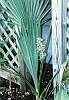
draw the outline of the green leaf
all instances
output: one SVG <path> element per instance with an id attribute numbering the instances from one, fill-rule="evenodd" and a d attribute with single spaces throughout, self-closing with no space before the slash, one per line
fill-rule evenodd
<path id="1" fill-rule="evenodd" d="M 6 60 L 1 58 L 0 59 L 0 64 L 4 64 Z"/>
<path id="2" fill-rule="evenodd" d="M 49 8 L 50 2 L 50 0 L 46 1 L 47 0 L 5 0 L 7 1 L 3 0 L 0 0 L 0 2 L 2 5 L 5 11 L 7 11 L 9 17 L 12 21 L 14 23 L 21 29 L 20 32 L 18 39 L 19 44 L 20 48 L 19 49 L 21 53 L 21 55 L 31 75 L 34 82 L 35 88 L 37 92 L 38 90 L 38 79 L 37 75 L 38 69 L 38 56 L 36 46 L 36 41 L 37 37 L 40 37 L 41 35 L 41 21 L 44 17 L 48 15 L 51 10 L 50 6 Z"/>
<path id="3" fill-rule="evenodd" d="M 5 43 L 5 42 L 0 40 L 0 45 L 6 44 Z"/>
<path id="4" fill-rule="evenodd" d="M 69 100 L 69 96 L 65 90 L 61 89 L 57 94 L 54 100 Z"/>

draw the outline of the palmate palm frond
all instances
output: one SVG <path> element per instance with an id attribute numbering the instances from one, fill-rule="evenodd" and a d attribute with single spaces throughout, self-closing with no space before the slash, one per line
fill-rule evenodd
<path id="1" fill-rule="evenodd" d="M 37 76 L 38 64 L 38 57 L 36 47 L 36 41 L 37 37 L 39 37 L 41 33 L 41 21 L 44 17 L 48 15 L 48 14 L 51 10 L 51 8 L 47 6 L 51 5 L 50 4 L 50 0 L 0 0 L 0 2 L 3 7 L 7 12 L 9 16 L 9 18 L 11 18 L 13 22 L 17 24 L 19 28 L 20 27 L 21 28 L 20 33 L 18 39 L 20 47 L 20 49 L 21 53 L 26 65 L 27 66 L 30 73 L 33 79 L 35 86 L 37 92 L 38 90 L 38 80 Z"/>
<path id="2" fill-rule="evenodd" d="M 30 21 L 31 23 L 30 22 L 29 27 L 32 27 L 30 31 L 29 29 L 29 33 L 27 32 L 26 31 L 23 24 L 22 25 L 22 32 L 21 30 L 22 33 L 20 35 L 19 40 L 18 38 L 19 43 L 21 50 L 20 48 L 21 52 L 21 53 L 25 62 L 25 64 L 26 64 L 31 75 L 34 81 L 35 85 L 35 87 L 37 87 L 38 81 L 37 77 L 38 63 L 38 57 L 36 49 L 36 37 L 38 37 L 39 35 L 36 36 L 35 32 L 36 34 L 38 31 L 38 34 L 40 30 L 36 30 L 38 29 L 37 26 L 38 28 L 37 23 L 36 24 L 34 20 L 34 25 L 32 21 L 33 21 L 30 17 Z"/>
<path id="3" fill-rule="evenodd" d="M 10 18 L 14 20 L 14 22 L 15 22 L 19 25 L 21 25 L 21 21 L 22 17 L 24 20 L 23 21 L 25 22 L 26 17 L 32 16 L 30 17 L 34 18 L 34 16 L 37 20 L 36 21 L 40 19 L 41 21 L 47 14 L 48 16 L 48 14 L 51 10 L 51 8 L 47 6 L 51 5 L 50 4 L 51 0 L 16 0 L 18 1 L 14 0 L 0 0 L 0 2 L 5 10 L 6 12 L 7 10 L 7 14 L 8 13 Z"/>

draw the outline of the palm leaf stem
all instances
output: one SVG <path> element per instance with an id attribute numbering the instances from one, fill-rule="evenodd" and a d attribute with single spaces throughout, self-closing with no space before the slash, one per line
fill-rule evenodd
<path id="1" fill-rule="evenodd" d="M 49 82 L 45 89 L 43 91 L 40 96 L 41 99 L 46 91 L 45 97 L 46 96 L 48 92 L 51 85 L 51 83 L 56 76 L 57 76 L 60 71 L 60 68 L 55 75 L 54 74 L 54 78 L 53 76 L 52 78 Z"/>
<path id="2" fill-rule="evenodd" d="M 43 61 L 41 61 L 40 68 L 39 80 L 39 97 L 40 95 L 40 87 L 42 75 L 43 67 Z"/>
<path id="3" fill-rule="evenodd" d="M 50 91 L 50 92 L 47 96 L 46 98 L 44 95 L 44 98 L 48 99 L 52 92 L 54 92 L 54 91 L 59 85 L 58 83 L 55 88 L 54 87 L 52 91 Z"/>

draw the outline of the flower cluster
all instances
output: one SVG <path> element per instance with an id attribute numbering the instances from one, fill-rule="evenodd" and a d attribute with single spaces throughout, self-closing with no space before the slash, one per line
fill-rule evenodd
<path id="1" fill-rule="evenodd" d="M 46 44 L 44 40 L 42 38 L 38 37 L 37 40 L 36 44 L 37 46 L 37 52 L 39 56 L 40 61 L 41 60 L 45 60 L 44 59 L 46 55 L 45 48 L 45 44 Z"/>

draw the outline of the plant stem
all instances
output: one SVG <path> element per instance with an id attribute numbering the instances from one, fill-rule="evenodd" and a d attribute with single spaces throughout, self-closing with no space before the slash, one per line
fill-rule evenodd
<path id="1" fill-rule="evenodd" d="M 38 96 L 36 96 L 36 100 L 43 100 Z"/>
<path id="2" fill-rule="evenodd" d="M 38 96 L 36 96 L 36 100 L 39 100 Z"/>
<path id="3" fill-rule="evenodd" d="M 41 80 L 42 73 L 43 67 L 43 62 L 41 61 L 40 68 L 40 72 L 39 79 L 39 83 Z"/>
<path id="4" fill-rule="evenodd" d="M 40 86 L 42 74 L 43 68 L 43 61 L 41 61 L 40 65 L 40 69 L 39 78 L 38 89 L 37 93 L 38 93 L 36 96 L 36 100 L 41 100 L 40 95 Z"/>
<path id="5" fill-rule="evenodd" d="M 40 69 L 39 80 L 39 92 L 40 90 L 40 86 L 42 74 L 43 68 L 43 61 L 41 61 L 40 65 Z M 40 94 L 39 93 L 39 95 L 40 95 Z"/>

